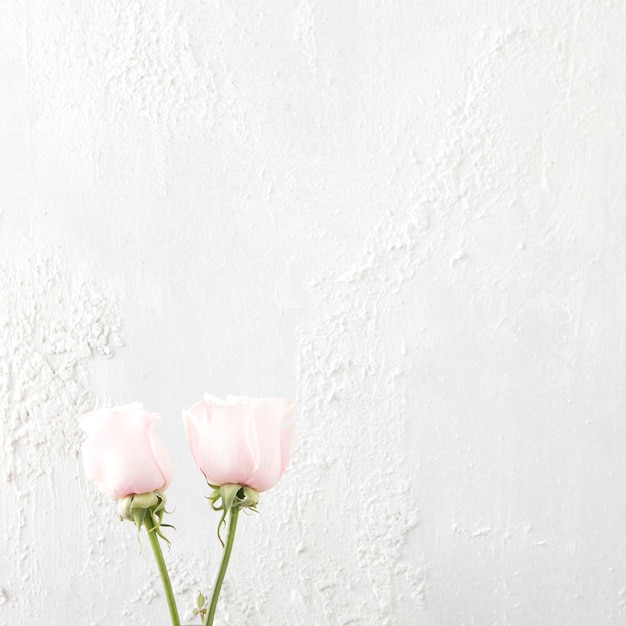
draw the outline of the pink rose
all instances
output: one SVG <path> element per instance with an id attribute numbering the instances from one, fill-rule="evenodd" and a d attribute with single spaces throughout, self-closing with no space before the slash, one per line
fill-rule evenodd
<path id="1" fill-rule="evenodd" d="M 116 500 L 134 494 L 141 494 L 163 490 L 167 487 L 171 479 L 172 465 L 169 455 L 154 433 L 154 422 L 159 419 L 158 414 L 147 412 L 139 402 L 125 406 L 95 410 L 81 417 L 81 426 L 89 436 L 82 446 L 82 454 L 84 466 L 87 477 L 94 481 L 100 490 Z"/>
<path id="2" fill-rule="evenodd" d="M 262 399 L 230 396 L 224 401 L 205 394 L 204 400 L 194 405 L 183 414 L 188 443 L 196 464 L 211 485 L 237 484 L 250 487 L 260 492 L 267 490 L 275 485 L 288 465 L 295 440 L 295 427 L 291 422 L 296 406 L 285 398 L 266 398 Z"/>

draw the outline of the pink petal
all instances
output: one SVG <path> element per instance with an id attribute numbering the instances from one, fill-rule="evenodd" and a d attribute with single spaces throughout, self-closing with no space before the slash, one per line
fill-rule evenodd
<path id="1" fill-rule="evenodd" d="M 186 420 L 192 420 L 196 429 L 188 429 L 188 441 L 197 465 L 210 484 L 221 485 L 229 483 L 243 484 L 254 468 L 254 460 L 251 454 L 247 436 L 249 416 L 245 406 L 227 406 L 223 404 L 216 404 L 209 398 L 195 406 L 187 414 Z"/>
<path id="2" fill-rule="evenodd" d="M 95 411 L 85 416 L 82 426 L 90 435 L 83 445 L 83 462 L 87 476 L 94 481 L 101 490 L 116 499 L 128 495 L 148 492 L 166 488 L 171 478 L 171 463 L 169 456 L 152 431 L 155 418 L 137 404 L 131 406 Z"/>
<path id="3" fill-rule="evenodd" d="M 288 400 L 281 398 L 254 399 L 250 406 L 250 412 L 252 416 L 251 427 L 249 433 L 249 444 L 255 460 L 255 466 L 253 472 L 248 478 L 246 484 L 258 491 L 268 490 L 276 484 L 282 474 L 281 459 L 282 455 L 281 446 L 281 433 L 285 412 L 291 404 Z"/>
<path id="4" fill-rule="evenodd" d="M 194 461 L 199 469 L 204 472 L 201 464 L 201 460 L 203 443 L 207 440 L 209 429 L 209 425 L 208 420 L 210 419 L 205 402 L 201 401 L 192 406 L 188 411 L 183 412 L 183 416 L 186 435 L 189 447 L 193 457 Z"/>

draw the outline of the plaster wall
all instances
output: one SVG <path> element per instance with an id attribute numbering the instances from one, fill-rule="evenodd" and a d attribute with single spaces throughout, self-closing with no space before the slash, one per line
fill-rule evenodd
<path id="1" fill-rule="evenodd" d="M 225 585 L 219 623 L 236 625 L 577 626 L 626 622 L 625 380 L 626 260 L 626 4 L 612 0 L 344 1 L 2 1 L 0 11 L 0 625 L 94 626 L 168 624 L 152 554 L 140 551 L 132 525 L 116 521 L 115 506 L 84 479 L 77 416 L 94 407 L 138 400 L 164 416 L 158 430 L 176 463 L 168 500 L 176 530 L 167 559 L 186 622 L 198 590 L 209 588 L 219 559 L 215 517 L 202 497 L 208 492 L 187 451 L 180 412 L 207 393 L 288 396 L 299 402 L 300 442 L 285 478 L 260 501 L 261 514 L 243 520 Z"/>

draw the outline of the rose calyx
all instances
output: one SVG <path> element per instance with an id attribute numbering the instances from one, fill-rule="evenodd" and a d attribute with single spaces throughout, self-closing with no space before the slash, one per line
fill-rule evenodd
<path id="1" fill-rule="evenodd" d="M 218 525 L 217 534 L 222 546 L 225 546 L 221 536 L 221 529 L 225 524 L 226 517 L 232 509 L 247 509 L 251 511 L 257 512 L 256 507 L 260 499 L 260 493 L 251 487 L 235 484 L 215 485 L 209 484 L 212 489 L 211 494 L 207 497 L 214 511 L 222 511 L 222 515 Z"/>
<path id="2" fill-rule="evenodd" d="M 137 527 L 138 536 L 141 528 L 145 525 L 148 532 L 154 532 L 169 545 L 170 541 L 165 537 L 161 531 L 162 527 L 174 528 L 172 525 L 163 523 L 162 519 L 165 512 L 165 505 L 166 501 L 165 496 L 162 491 L 155 491 L 141 494 L 133 494 L 120 499 L 119 498 L 117 507 L 120 520 L 128 520 L 134 522 Z M 146 518 L 149 515 L 151 523 L 147 525 Z"/>

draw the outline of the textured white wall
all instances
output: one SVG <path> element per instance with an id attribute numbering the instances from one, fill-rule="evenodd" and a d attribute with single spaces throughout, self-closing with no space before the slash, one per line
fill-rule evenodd
<path id="1" fill-rule="evenodd" d="M 243 519 L 225 589 L 220 623 L 238 625 L 614 625 L 626 621 L 626 420 L 626 244 L 626 4 L 609 0 L 298 1 L 2 1 L 0 17 L 0 623 L 13 626 L 167 625 L 161 590 L 148 546 L 140 556 L 132 525 L 116 521 L 114 508 L 82 476 L 76 415 L 94 406 L 138 400 L 165 416 L 159 429 L 175 460 L 175 477 L 168 496 L 176 531 L 169 556 L 176 593 L 187 617 L 197 591 L 212 583 L 219 553 L 214 531 L 217 517 L 201 498 L 207 491 L 187 452 L 179 410 L 208 393 L 287 394 L 298 401 L 301 440 L 288 473 L 261 501 L 261 515 Z"/>

